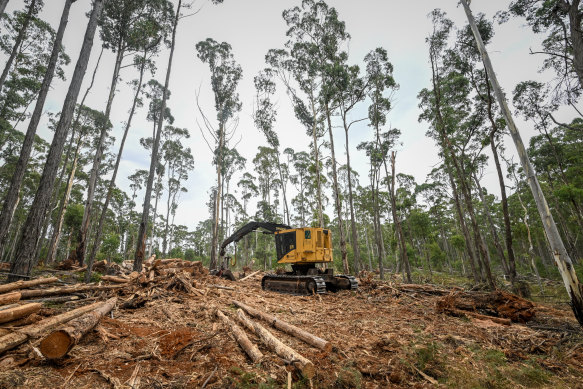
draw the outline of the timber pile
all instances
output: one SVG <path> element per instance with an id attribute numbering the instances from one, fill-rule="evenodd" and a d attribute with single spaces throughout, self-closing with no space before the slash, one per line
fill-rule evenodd
<path id="1" fill-rule="evenodd" d="M 65 355 L 88 332 L 98 323 L 103 314 L 112 310 L 117 300 L 115 298 L 110 300 L 105 304 L 101 302 L 96 302 L 54 315 L 54 309 L 43 309 L 43 304 L 47 304 L 75 302 L 89 302 L 97 298 L 87 298 L 88 294 L 80 294 L 81 291 L 87 293 L 116 290 L 121 287 L 90 284 L 81 284 L 56 287 L 49 286 L 59 280 L 55 277 L 49 277 L 11 283 L 0 285 L 0 349 L 0 354 L 12 349 L 28 341 L 35 341 L 59 326 L 81 316 L 80 320 L 85 324 L 81 325 L 74 321 L 64 329 L 59 330 L 59 334 L 65 333 L 69 334 L 71 339 L 66 345 L 59 348 L 60 356 Z M 47 352 L 46 358 L 53 358 L 54 352 Z M 25 301 L 31 298 L 38 298 L 32 301 Z M 76 330 L 70 330 L 72 325 Z M 62 339 L 63 335 L 58 335 Z"/>

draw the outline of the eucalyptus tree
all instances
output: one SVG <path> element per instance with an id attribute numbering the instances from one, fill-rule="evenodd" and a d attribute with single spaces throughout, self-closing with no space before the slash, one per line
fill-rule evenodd
<path id="1" fill-rule="evenodd" d="M 517 113 L 521 114 L 525 119 L 534 122 L 534 127 L 546 140 L 554 159 L 559 182 L 557 190 L 563 189 L 567 192 L 569 192 L 568 188 L 573 186 L 571 180 L 566 174 L 566 166 L 567 162 L 558 141 L 550 134 L 552 123 L 557 123 L 552 116 L 552 109 L 545 102 L 549 90 L 541 83 L 533 81 L 519 83 L 514 90 L 513 102 Z M 583 210 L 582 205 L 583 199 L 574 192 L 568 199 L 580 229 L 583 230 Z M 581 131 L 571 126 L 558 124 L 567 131 Z"/>
<path id="2" fill-rule="evenodd" d="M 306 195 L 309 177 L 309 170 L 311 166 L 309 154 L 305 151 L 295 152 L 290 148 L 291 154 L 291 160 L 289 164 L 295 170 L 295 174 L 290 174 L 290 181 L 295 186 L 297 193 L 296 197 L 292 200 L 292 204 L 295 208 L 301 226 L 308 226 L 307 219 L 308 213 L 313 213 L 309 207 L 309 202 Z"/>
<path id="3" fill-rule="evenodd" d="M 213 163 L 216 167 L 217 181 L 217 190 L 215 196 L 213 234 L 211 249 L 210 269 L 215 269 L 218 264 L 217 252 L 219 235 L 219 220 L 223 187 L 222 186 L 223 160 L 228 143 L 236 128 L 232 122 L 236 120 L 236 115 L 241 109 L 241 104 L 237 90 L 238 85 L 242 77 L 242 68 L 234 59 L 231 46 L 225 42 L 220 43 L 211 38 L 207 39 L 196 44 L 198 58 L 204 63 L 208 64 L 211 74 L 211 85 L 215 100 L 215 104 L 217 127 L 213 126 L 209 120 L 203 115 L 207 129 L 214 143 L 210 148 L 214 155 Z"/>
<path id="4" fill-rule="evenodd" d="M 44 5 L 44 0 L 26 0 L 25 3 L 27 8 L 27 12 L 17 11 L 15 12 L 15 16 L 13 21 L 12 30 L 16 35 L 10 48 L 8 47 L 3 47 L 4 51 L 9 53 L 7 61 L 1 74 L 0 75 L 0 92 L 2 92 L 5 82 L 26 36 L 31 21 L 37 17 Z"/>
<path id="5" fill-rule="evenodd" d="M 263 132 L 270 147 L 274 149 L 277 157 L 277 165 L 283 197 L 284 207 L 284 212 L 283 219 L 290 225 L 290 215 L 287 198 L 287 177 L 285 169 L 285 165 L 281 165 L 279 147 L 280 145 L 279 138 L 273 128 L 276 118 L 277 113 L 271 99 L 276 90 L 271 69 L 266 69 L 254 78 L 254 82 L 256 90 L 255 106 L 253 116 L 256 127 Z"/>
<path id="6" fill-rule="evenodd" d="M 257 153 L 252 161 L 255 167 L 255 172 L 257 173 L 258 189 L 261 195 L 261 199 L 258 204 L 258 208 L 263 210 L 263 214 L 267 217 L 266 221 L 270 221 L 275 222 L 276 209 L 273 205 L 272 196 L 272 192 L 278 191 L 277 190 L 278 183 L 276 178 L 277 174 L 277 163 L 278 165 L 277 151 L 271 147 L 259 146 Z"/>
<path id="7" fill-rule="evenodd" d="M 345 28 L 345 23 L 339 20 L 337 10 L 328 6 L 324 1 L 310 0 L 303 0 L 301 6 L 284 11 L 283 16 L 289 28 L 287 35 L 289 39 L 286 44 L 290 53 L 283 53 L 288 59 L 284 61 L 291 70 L 302 91 L 309 96 L 308 102 L 312 106 L 309 111 L 305 103 L 296 96 L 293 100 L 295 104 L 295 110 L 301 121 L 311 125 L 311 131 L 315 138 L 318 116 L 322 117 L 329 136 L 329 146 L 331 157 L 334 201 L 338 224 L 340 247 L 344 272 L 349 273 L 345 233 L 342 218 L 342 206 L 340 198 L 332 124 L 332 117 L 338 105 L 334 100 L 334 87 L 332 80 L 335 64 L 346 60 L 347 54 L 342 49 L 343 45 L 350 37 Z M 314 149 L 317 150 L 317 142 L 314 138 Z"/>
<path id="8" fill-rule="evenodd" d="M 453 24 L 440 10 L 434 10 L 431 15 L 434 26 L 433 32 L 426 40 L 429 46 L 430 60 L 432 72 L 432 90 L 425 89 L 419 93 L 420 106 L 423 110 L 419 120 L 425 120 L 432 124 L 433 130 L 428 132 L 436 141 L 440 147 L 453 194 L 459 221 L 470 256 L 470 263 L 475 281 L 479 282 L 484 278 L 492 289 L 495 285 L 487 259 L 489 254 L 481 236 L 480 229 L 475 214 L 468 179 L 463 172 L 463 165 L 464 161 L 459 154 L 460 147 L 457 142 L 468 139 L 459 132 L 468 126 L 473 126 L 472 119 L 470 112 L 469 96 L 470 92 L 469 80 L 452 67 L 452 62 L 448 56 L 453 52 L 447 49 L 448 40 Z M 473 235 L 473 244 L 464 218 L 468 216 Z M 466 212 L 462 211 L 462 201 Z M 474 266 L 477 262 L 480 271 Z"/>
<path id="9" fill-rule="evenodd" d="M 72 132 L 71 136 L 75 138 L 75 148 L 73 153 L 73 157 L 65 189 L 58 206 L 57 221 L 53 226 L 53 231 L 51 235 L 46 263 L 51 263 L 55 261 L 66 211 L 68 206 L 79 163 L 81 148 L 89 146 L 88 139 L 94 139 L 95 132 L 105 126 L 110 125 L 102 112 L 99 112 L 84 106 L 80 105 L 77 108 L 76 120 L 72 126 Z"/>
<path id="10" fill-rule="evenodd" d="M 140 54 L 135 56 L 133 65 L 139 69 L 139 77 L 131 83 L 133 85 L 135 92 L 129 115 L 124 127 L 124 131 L 117 156 L 111 179 L 109 181 L 105 202 L 102 209 L 94 241 L 88 263 L 85 281 L 90 282 L 92 267 L 99 248 L 102 231 L 117 176 L 122 155 L 129 130 L 137 108 L 143 105 L 141 97 L 145 71 L 149 70 L 152 75 L 155 71 L 155 64 L 153 58 L 157 55 L 161 41 L 166 38 L 170 28 L 170 19 L 172 12 L 172 6 L 168 3 L 162 3 L 161 9 L 145 9 L 145 12 L 150 12 L 149 17 L 136 22 L 134 29 L 139 38 L 133 38 L 133 47 L 136 51 L 140 50 Z M 155 19 L 156 23 L 152 23 Z M 82 257 L 79 257 L 80 262 Z"/>
<path id="11" fill-rule="evenodd" d="M 247 210 L 247 206 L 250 199 L 259 194 L 258 188 L 256 184 L 256 178 L 250 172 L 245 172 L 237 183 L 237 187 L 241 188 L 241 197 L 243 201 L 243 211 L 245 216 L 248 216 Z"/>
<path id="12" fill-rule="evenodd" d="M 158 158 L 161 134 L 166 116 L 166 105 L 168 97 L 168 92 L 176 41 L 176 34 L 179 22 L 182 18 L 190 16 L 181 14 L 183 8 L 189 8 L 190 5 L 183 5 L 182 0 L 178 0 L 174 15 L 170 45 L 170 50 L 167 68 L 165 82 L 162 92 L 162 97 L 159 105 L 155 104 L 155 107 L 158 108 L 157 123 L 153 139 L 150 166 L 146 187 L 146 191 L 143 205 L 142 218 L 140 224 L 134 260 L 134 270 L 141 271 L 145 252 L 146 235 L 150 213 L 150 206 L 154 181 L 156 174 L 156 168 L 158 164 Z M 223 0 L 211 0 L 216 4 Z"/>
<path id="13" fill-rule="evenodd" d="M 369 87 L 367 91 L 370 104 L 368 111 L 368 118 L 371 126 L 374 130 L 374 134 L 378 156 L 381 160 L 385 171 L 385 181 L 391 201 L 391 211 L 398 237 L 402 263 L 406 273 L 408 281 L 411 282 L 411 272 L 406 247 L 405 239 L 402 231 L 401 222 L 396 210 L 395 191 L 394 185 L 395 181 L 394 169 L 396 156 L 393 152 L 389 158 L 389 151 L 395 146 L 401 131 L 397 129 L 391 129 L 383 133 L 381 128 L 386 125 L 388 113 L 392 110 L 391 100 L 392 94 L 398 87 L 393 77 L 393 67 L 388 58 L 387 50 L 378 48 L 367 54 L 365 58 L 367 83 Z M 390 175 L 387 162 L 390 157 L 392 172 Z"/>
<path id="14" fill-rule="evenodd" d="M 481 56 L 473 38 L 471 27 L 467 25 L 458 32 L 457 47 L 461 57 L 460 66 L 464 73 L 469 73 L 471 84 L 476 94 L 475 104 L 477 111 L 481 111 L 488 119 L 490 125 L 490 129 L 487 135 L 495 164 L 500 190 L 503 215 L 506 252 L 508 256 L 507 273 L 513 286 L 517 277 L 512 232 L 504 174 L 501 166 L 499 153 L 501 138 L 504 133 L 505 124 L 499 116 L 499 113 L 494 103 L 494 98 L 488 76 L 484 68 L 478 68 L 477 64 L 482 62 Z M 494 34 L 492 24 L 483 15 L 479 15 L 478 26 L 485 43 L 489 44 Z M 506 255 L 502 251 L 500 254 L 502 262 L 506 264 Z M 495 243 L 498 238 L 494 235 Z M 477 182 L 479 193 L 481 191 Z"/>
<path id="15" fill-rule="evenodd" d="M 67 209 L 73 187 L 74 180 L 77 170 L 80 155 L 80 151 L 83 145 L 82 138 L 84 134 L 80 132 L 78 135 L 72 164 L 68 172 L 68 177 L 66 186 L 58 207 L 58 212 L 56 217 L 56 221 L 53 225 L 47 256 L 47 263 L 51 263 L 55 260 L 61 236 L 64 216 Z M 84 104 L 95 83 L 96 75 L 105 49 L 102 47 L 95 66 L 90 84 L 87 88 L 77 108 L 77 112 L 71 126 L 72 130 L 69 145 L 63 162 L 63 166 L 57 182 L 61 183 L 67 170 L 70 157 L 73 150 L 73 144 L 75 137 L 77 127 L 85 128 L 80 126 L 81 117 L 87 108 Z M 104 121 L 100 125 L 111 125 Z M 55 191 L 55 197 L 58 197 L 58 191 Z"/>
<path id="16" fill-rule="evenodd" d="M 375 242 L 377 251 L 376 251 L 379 269 L 380 278 L 384 280 L 384 265 L 386 253 L 382 235 L 381 210 L 382 209 L 380 191 L 381 173 L 380 171 L 383 160 L 378 141 L 372 142 L 361 142 L 357 147 L 358 150 L 363 150 L 369 159 L 369 170 L 370 190 L 366 191 L 369 197 L 371 216 L 373 223 Z"/>
<path id="17" fill-rule="evenodd" d="M 244 169 L 246 163 L 246 159 L 240 155 L 236 148 L 230 148 L 226 147 L 224 150 L 223 155 L 221 178 L 221 185 L 222 190 L 220 214 L 219 233 L 219 240 L 222 241 L 227 236 L 229 236 L 230 227 L 229 218 L 231 210 L 232 201 L 230 202 L 227 200 L 232 196 L 231 189 L 231 182 L 232 178 L 235 173 Z"/>
<path id="18" fill-rule="evenodd" d="M 93 5 L 80 53 L 62 109 L 61 114 L 46 161 L 35 198 L 28 213 L 26 224 L 27 228 L 23 230 L 19 240 L 17 251 L 11 266 L 11 274 L 8 280 L 13 281 L 29 275 L 34 259 L 35 250 L 53 190 L 56 176 L 67 135 L 72 119 L 74 110 L 91 52 L 98 19 L 103 8 L 104 0 L 95 0 Z"/>
<path id="19" fill-rule="evenodd" d="M 7 5 L 9 1 L 10 0 L 0 0 L 0 19 L 4 14 L 4 12 Z"/>
<path id="20" fill-rule="evenodd" d="M 3 122 L 2 127 L 10 126 L 5 122 L 10 122 L 14 128 L 31 116 L 29 109 L 38 98 L 43 91 L 42 85 L 46 75 L 51 58 L 55 59 L 55 73 L 60 79 L 65 80 L 63 67 L 69 63 L 69 59 L 61 45 L 56 46 L 52 43 L 56 41 L 57 34 L 49 23 L 39 18 L 33 18 L 28 28 L 24 39 L 21 44 L 11 70 L 5 82 L 0 107 L 0 117 Z M 6 33 L 1 39 L 8 39 Z M 56 51 L 56 56 L 51 55 Z"/>
<path id="21" fill-rule="evenodd" d="M 190 148 L 185 148 L 181 141 L 190 137 L 188 130 L 169 126 L 167 126 L 164 136 L 165 137 L 163 145 L 161 149 L 163 158 L 167 169 L 166 175 L 167 179 L 167 197 L 165 226 L 163 238 L 163 247 L 162 251 L 165 256 L 168 252 L 169 230 L 171 226 L 170 219 L 171 212 L 174 215 L 176 211 L 177 203 L 179 193 L 187 191 L 182 185 L 184 181 L 188 179 L 188 172 L 194 168 L 194 159 Z"/>
<path id="22" fill-rule="evenodd" d="M 544 227 L 546 235 L 552 250 L 556 264 L 561 274 L 565 286 L 571 298 L 571 306 L 575 316 L 583 327 L 583 288 L 579 282 L 571 259 L 566 250 L 535 173 L 530 162 L 523 143 L 498 81 L 491 62 L 468 4 L 466 0 L 461 0 L 478 47 L 481 54 L 499 105 L 509 128 L 511 135 L 516 146 L 522 167 L 526 175 Z M 577 5 L 576 11 L 578 12 L 578 1 L 574 1 Z"/>
<path id="23" fill-rule="evenodd" d="M 542 54 L 546 56 L 544 62 L 543 69 L 551 69 L 556 72 L 559 88 L 555 89 L 565 96 L 558 97 L 574 107 L 583 87 L 583 32 L 582 27 L 583 15 L 582 10 L 583 6 L 579 0 L 514 0 L 509 5 L 509 13 L 515 16 L 524 17 L 534 33 L 546 34 L 542 44 L 542 50 L 532 54 Z M 505 13 L 504 18 L 508 18 L 508 13 Z"/>
<path id="24" fill-rule="evenodd" d="M 72 4 L 75 0 L 66 0 L 60 21 L 58 30 L 55 37 L 52 50 L 39 93 L 35 108 L 32 116 L 30 120 L 22 146 L 19 158 L 14 171 L 8 191 L 4 194 L 4 201 L 0 215 L 0 252 L 5 242 L 5 238 L 15 210 L 20 190 L 32 149 L 38 125 L 43 112 L 44 104 L 58 64 L 59 58 L 63 54 L 62 41 L 63 37 L 68 21 L 69 12 Z"/>
<path id="25" fill-rule="evenodd" d="M 350 158 L 349 131 L 352 125 L 356 123 L 368 119 L 366 118 L 351 119 L 351 113 L 367 96 L 367 92 L 370 86 L 368 79 L 360 76 L 360 68 L 356 65 L 348 66 L 343 56 L 339 56 L 333 64 L 329 73 L 330 80 L 334 96 L 334 101 L 338 108 L 345 134 L 345 149 L 347 161 L 346 163 L 347 169 L 348 203 L 350 212 L 351 228 L 354 256 L 354 263 L 355 271 L 358 273 L 360 269 L 360 252 L 357 226 L 354 211 L 352 172 Z"/>
<path id="26" fill-rule="evenodd" d="M 167 34 L 172 16 L 172 4 L 167 0 L 123 0 L 119 1 L 108 1 L 100 20 L 101 38 L 105 47 L 114 51 L 116 55 L 110 89 L 104 115 L 109 119 L 124 58 L 133 53 L 142 53 L 146 58 L 150 51 L 156 51 L 159 41 Z M 91 215 L 95 192 L 102 156 L 105 149 L 104 144 L 109 128 L 103 128 L 96 149 L 87 190 L 87 198 L 85 203 L 84 218 L 79 234 L 79 243 L 76 250 L 77 259 L 81 265 L 84 261 L 87 243 L 87 236 L 91 221 Z M 144 62 L 143 66 L 147 66 L 148 60 L 143 58 L 137 62 Z M 140 82 L 138 89 L 142 88 Z M 138 69 L 142 66 L 138 64 Z M 136 95 L 140 95 L 138 90 Z"/>

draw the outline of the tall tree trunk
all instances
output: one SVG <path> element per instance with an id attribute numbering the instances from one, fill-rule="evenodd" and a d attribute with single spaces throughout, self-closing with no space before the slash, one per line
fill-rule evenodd
<path id="1" fill-rule="evenodd" d="M 20 275 L 28 276 L 34 259 L 35 247 L 54 188 L 54 184 L 62 154 L 67 137 L 68 129 L 71 123 L 76 103 L 90 56 L 98 20 L 106 0 L 95 0 L 88 24 L 80 54 L 75 68 L 57 127 L 46 159 L 46 163 L 40 181 L 39 186 L 26 220 L 26 227 L 20 237 L 16 256 L 12 263 L 11 270 L 13 274 L 9 276 L 9 283 L 21 279 Z"/>
<path id="2" fill-rule="evenodd" d="M 474 241 L 477 248 L 483 271 L 485 272 L 486 280 L 488 285 L 491 289 L 495 289 L 496 287 L 491 271 L 490 261 L 490 257 L 488 249 L 482 235 L 481 230 L 477 221 L 476 214 L 474 209 L 472 195 L 466 177 L 470 177 L 464 170 L 463 166 L 458 159 L 447 135 L 444 130 L 442 133 L 443 138 L 448 146 L 449 151 L 449 155 L 459 178 L 460 185 L 466 206 L 466 210 L 470 220 L 474 236 Z"/>
<path id="3" fill-rule="evenodd" d="M 169 173 L 168 188 L 167 209 L 165 221 L 165 226 L 162 244 L 163 250 L 163 254 L 165 257 L 168 253 L 167 248 L 168 250 L 168 240 L 169 228 L 170 220 L 171 202 L 172 190 L 170 186 L 170 175 Z"/>
<path id="4" fill-rule="evenodd" d="M 10 0 L 0 0 L 0 19 L 4 14 L 4 12 L 7 5 L 9 1 Z"/>
<path id="5" fill-rule="evenodd" d="M 530 259 L 530 263 L 533 270 L 537 278 L 537 282 L 538 282 L 541 293 L 544 293 L 541 278 L 537 267 L 535 261 L 534 247 L 533 245 L 530 226 L 528 222 L 528 210 L 524 204 L 522 200 L 522 196 L 521 196 L 519 191 L 516 192 L 520 204 L 523 210 L 523 222 L 527 231 L 527 236 L 529 245 L 528 248 L 528 255 Z"/>
<path id="6" fill-rule="evenodd" d="M 406 274 L 408 283 L 412 283 L 410 262 L 409 262 L 405 240 L 399 216 L 398 216 L 396 208 L 395 189 L 395 167 L 396 153 L 393 151 L 391 154 L 391 183 L 389 189 L 390 198 L 393 218 L 394 223 L 396 227 L 399 242 L 399 246 L 401 250 L 401 256 Z M 385 170 L 388 184 L 389 180 L 389 176 L 386 161 L 384 161 Z"/>
<path id="7" fill-rule="evenodd" d="M 97 228 L 93 246 L 90 254 L 84 281 L 87 283 L 91 281 L 92 267 L 101 244 L 101 238 L 104 224 L 107 212 L 113 193 L 121 159 L 127 137 L 137 106 L 143 83 L 143 77 L 145 72 L 146 60 L 146 52 L 141 60 L 143 61 L 140 67 L 140 74 L 138 84 L 128 119 L 124 131 L 113 172 L 109 182 L 105 201 L 102 210 Z"/>
<path id="8" fill-rule="evenodd" d="M 361 269 L 361 264 L 360 251 L 359 240 L 354 211 L 353 199 L 352 180 L 349 149 L 349 144 L 348 129 L 345 123 L 345 136 L 347 161 L 348 183 L 348 187 L 349 193 L 348 200 L 350 212 L 351 229 L 352 239 L 352 244 L 354 255 L 354 265 L 355 273 L 358 274 Z"/>
<path id="9" fill-rule="evenodd" d="M 221 203 L 222 181 L 222 153 L 224 138 L 224 128 L 221 122 L 219 132 L 218 154 L 217 165 L 217 184 L 216 195 L 214 203 L 214 211 L 213 230 L 211 248 L 211 255 L 209 267 L 210 271 L 218 268 L 218 262 L 217 253 L 219 238 L 219 227 L 221 212 Z"/>
<path id="10" fill-rule="evenodd" d="M 32 0 L 29 6 L 22 25 L 13 45 L 11 52 L 0 77 L 0 92 L 1 92 L 5 83 L 7 77 L 11 69 L 13 63 L 16 57 L 22 43 L 25 37 L 29 25 L 31 20 L 34 16 L 37 0 Z M 4 8 L 6 5 L 4 3 Z"/>
<path id="11" fill-rule="evenodd" d="M 318 227 L 324 227 L 323 218 L 322 194 L 321 189 L 320 169 L 319 150 L 317 139 L 317 114 L 316 110 L 313 96 L 310 96 L 311 105 L 312 111 L 312 118 L 313 122 L 312 129 L 313 145 L 314 149 L 316 178 L 317 198 L 318 223 Z"/>
<path id="12" fill-rule="evenodd" d="M 95 151 L 92 168 L 89 179 L 82 223 L 79 232 L 78 237 L 79 241 L 76 250 L 76 256 L 79 266 L 82 266 L 85 260 L 88 238 L 88 233 L 91 221 L 91 213 L 94 200 L 95 188 L 97 182 L 101 160 L 105 148 L 104 144 L 109 128 L 107 122 L 102 125 L 99 139 Z M 106 120 L 109 120 L 111 110 L 119 75 L 124 52 L 121 48 L 121 43 L 118 47 L 110 89 L 104 116 Z"/>
<path id="13" fill-rule="evenodd" d="M 378 200 L 379 202 L 378 195 L 379 191 L 378 186 L 378 170 L 375 169 L 371 161 L 371 191 L 373 203 L 373 224 L 376 244 L 377 248 L 377 256 L 379 268 L 379 275 L 381 280 L 384 279 L 384 246 L 382 241 L 380 216 L 379 207 Z"/>
<path id="14" fill-rule="evenodd" d="M 488 204 L 484 195 L 483 190 L 478 179 L 474 173 L 473 178 L 481 201 L 484 209 L 484 213 L 488 222 L 490 229 L 494 245 L 501 262 L 504 272 L 511 279 L 511 283 L 514 285 L 514 278 L 510 274 L 509 268 L 504 251 L 500 242 L 499 236 L 492 218 L 492 212 Z"/>
<path id="15" fill-rule="evenodd" d="M 456 157 L 454 149 L 447 134 L 445 122 L 441 112 L 441 94 L 439 86 L 439 76 L 433 53 L 431 53 L 430 58 L 432 73 L 432 77 L 433 91 L 435 99 L 436 117 L 436 128 L 439 132 L 441 145 L 444 155 L 444 159 L 453 193 L 456 200 L 456 206 L 462 229 L 471 260 L 470 263 L 476 281 L 478 280 L 476 270 L 474 266 L 474 260 L 477 259 L 484 269 L 487 254 L 486 249 L 481 243 L 480 233 L 473 212 L 473 208 L 461 168 L 459 162 Z M 451 163 L 460 179 L 461 190 L 471 222 L 478 253 L 472 248 L 469 233 L 466 227 L 459 200 L 457 189 L 451 168 Z M 493 289 L 494 283 L 488 268 L 486 268 L 487 281 Z M 479 279 L 482 280 L 482 275 L 481 273 Z"/>
<path id="16" fill-rule="evenodd" d="M 173 25 L 171 47 L 165 81 L 163 97 L 159 113 L 156 137 L 152 146 L 152 155 L 148 179 L 147 183 L 141 222 L 138 235 L 133 267 L 135 271 L 142 271 L 142 262 L 144 258 L 146 238 L 146 232 L 148 225 L 149 214 L 153 183 L 156 172 L 156 166 L 158 162 L 158 155 L 160 140 L 164 122 L 164 114 L 166 107 L 173 58 L 176 40 L 176 33 L 181 11 L 182 0 L 179 0 L 177 5 L 175 19 Z"/>
<path id="17" fill-rule="evenodd" d="M 516 273 L 515 256 L 513 248 L 513 243 L 511 225 L 504 176 L 501 166 L 498 153 L 498 149 L 495 136 L 498 130 L 498 127 L 494 119 L 493 110 L 492 108 L 493 100 L 491 93 L 491 86 L 488 77 L 488 72 L 486 72 L 486 81 L 488 97 L 488 115 L 492 128 L 489 135 L 490 137 L 490 143 L 495 164 L 500 188 L 502 208 L 505 228 L 505 240 L 508 257 L 508 267 L 511 284 L 514 286 L 517 274 Z"/>
<path id="18" fill-rule="evenodd" d="M 470 268 L 475 282 L 477 283 L 482 281 L 483 279 L 481 274 L 476 267 L 476 262 L 479 262 L 476 258 L 476 253 L 472 244 L 471 238 L 465 220 L 460 201 L 457 187 L 449 166 L 449 164 L 446 160 L 446 169 L 452 190 L 457 216 L 464 239 L 469 260 Z"/>
<path id="19" fill-rule="evenodd" d="M 582 23 L 582 16 L 580 8 L 580 0 L 572 0 L 570 3 L 568 12 L 569 18 L 571 44 L 573 51 L 573 64 L 581 87 L 583 88 L 583 33 L 581 29 Z M 568 3 L 565 0 L 561 3 Z"/>
<path id="20" fill-rule="evenodd" d="M 154 211 L 153 209 L 152 228 L 151 235 L 149 239 L 150 243 L 148 247 L 148 257 L 152 256 L 151 255 L 154 242 L 154 239 L 156 235 L 156 222 L 157 214 L 158 202 L 161 194 L 161 190 L 157 190 L 156 193 Z M 158 174 L 158 187 L 161 186 L 161 178 L 162 178 L 160 174 Z"/>
<path id="21" fill-rule="evenodd" d="M 284 207 L 285 211 L 285 215 L 284 220 L 286 220 L 287 224 L 290 225 L 290 216 L 287 199 L 286 188 L 286 184 L 284 183 L 283 170 L 282 172 L 279 156 L 279 152 L 280 151 L 276 150 L 277 158 L 278 169 L 280 178 L 281 185 L 283 196 Z"/>
<path id="22" fill-rule="evenodd" d="M 566 250 L 538 181 L 536 174 L 530 163 L 526 150 L 507 104 L 502 90 L 499 84 L 489 57 L 476 24 L 466 0 L 460 0 L 463 5 L 470 25 L 490 77 L 492 86 L 516 147 L 521 163 L 526 175 L 544 227 L 558 268 L 561 274 L 565 286 L 571 298 L 571 306 L 575 316 L 583 327 L 583 288 L 579 282 L 571 260 Z"/>
<path id="23" fill-rule="evenodd" d="M 79 138 L 77 147 L 75 151 L 73 162 L 67 183 L 67 186 L 59 207 L 58 220 L 54 228 L 50 242 L 47 257 L 47 265 L 55 262 L 57 250 L 59 243 L 66 210 L 70 197 L 71 191 L 76 173 L 79 155 L 80 144 L 82 143 Z"/>
<path id="24" fill-rule="evenodd" d="M 62 40 L 68 21 L 69 13 L 73 0 L 66 0 L 62 14 L 57 34 L 53 46 L 50 59 L 44 77 L 33 114 L 30 120 L 23 143 L 19 158 L 12 176 L 9 188 L 5 194 L 5 198 L 0 217 L 0 248 L 5 242 L 5 238 L 15 210 L 17 201 L 29 158 L 31 154 L 37 128 L 42 115 L 44 105 L 53 78 L 57 63 L 62 47 Z M 31 6 L 34 7 L 34 0 Z"/>
<path id="25" fill-rule="evenodd" d="M 80 131 L 76 144 L 73 163 L 69 173 L 66 190 L 60 202 L 56 225 L 53 228 L 53 230 L 49 245 L 49 249 L 47 255 L 47 263 L 50 264 L 54 262 L 57 256 L 57 251 L 60 240 L 64 218 L 76 172 L 80 149 L 83 143 L 82 140 L 83 133 Z M 105 48 L 103 46 L 94 69 L 90 85 L 88 86 L 78 107 L 78 111 L 74 122 L 73 123 L 73 129 L 77 128 L 80 119 L 81 109 L 84 105 L 86 99 L 94 84 L 98 68 Z M 66 168 L 66 162 L 63 167 Z M 67 157 L 69 152 L 68 150 Z"/>
<path id="26" fill-rule="evenodd" d="M 335 206 L 338 220 L 340 246 L 344 273 L 349 274 L 350 272 L 347 255 L 346 240 L 343 222 L 342 219 L 342 205 L 340 199 L 340 191 L 338 181 L 333 134 L 331 120 L 331 113 L 329 109 L 328 102 L 325 105 L 330 141 L 331 159 L 332 163 L 333 181 L 333 190 L 335 202 Z"/>

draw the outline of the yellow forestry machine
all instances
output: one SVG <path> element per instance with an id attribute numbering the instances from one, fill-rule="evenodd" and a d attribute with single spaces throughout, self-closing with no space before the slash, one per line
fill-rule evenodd
<path id="1" fill-rule="evenodd" d="M 265 234 L 274 234 L 278 264 L 290 264 L 293 271 L 282 274 L 266 274 L 262 280 L 262 289 L 266 290 L 295 295 L 308 295 L 325 293 L 329 291 L 335 292 L 339 290 L 355 290 L 359 287 L 357 281 L 353 276 L 345 275 L 333 275 L 333 269 L 319 269 L 316 264 L 333 263 L 332 237 L 330 229 L 306 227 L 302 228 L 293 228 L 284 224 L 261 222 L 250 222 L 236 231 L 222 243 L 219 255 L 225 270 L 228 266 L 229 258 L 225 256 L 225 249 L 231 243 L 236 243 L 246 235 L 259 229 Z"/>

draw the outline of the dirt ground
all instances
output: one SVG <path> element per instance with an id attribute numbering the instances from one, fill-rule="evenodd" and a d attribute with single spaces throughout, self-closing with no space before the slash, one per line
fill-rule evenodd
<path id="1" fill-rule="evenodd" d="M 139 291 L 129 288 L 102 294 L 103 298 L 118 293 L 118 307 L 65 358 L 56 362 L 45 361 L 35 349 L 35 343 L 29 343 L 0 357 L 0 388 L 201 388 L 287 388 L 288 371 L 292 373 L 292 388 L 422 388 L 426 387 L 501 388 L 583 388 L 583 334 L 567 305 L 536 305 L 536 317 L 527 324 L 500 325 L 488 320 L 471 319 L 436 313 L 435 304 L 439 297 L 415 293 L 400 293 L 392 282 L 362 283 L 359 291 L 303 297 L 261 291 L 259 275 L 241 282 L 233 282 L 208 276 L 193 280 L 194 287 L 207 294 L 199 297 L 157 282 Z M 217 319 L 214 313 L 217 307 L 234 319 L 235 309 L 233 299 L 270 313 L 333 343 L 333 351 L 328 354 L 259 321 L 282 341 L 313 362 L 316 368 L 315 377 L 310 381 L 301 376 L 248 332 L 249 338 L 258 345 L 265 358 L 260 364 L 253 364 L 224 325 Z M 139 297 L 143 307 L 122 309 L 123 302 Z M 61 305 L 51 308 L 56 312 L 74 307 Z M 229 287 L 235 290 L 218 289 L 217 285 Z"/>

